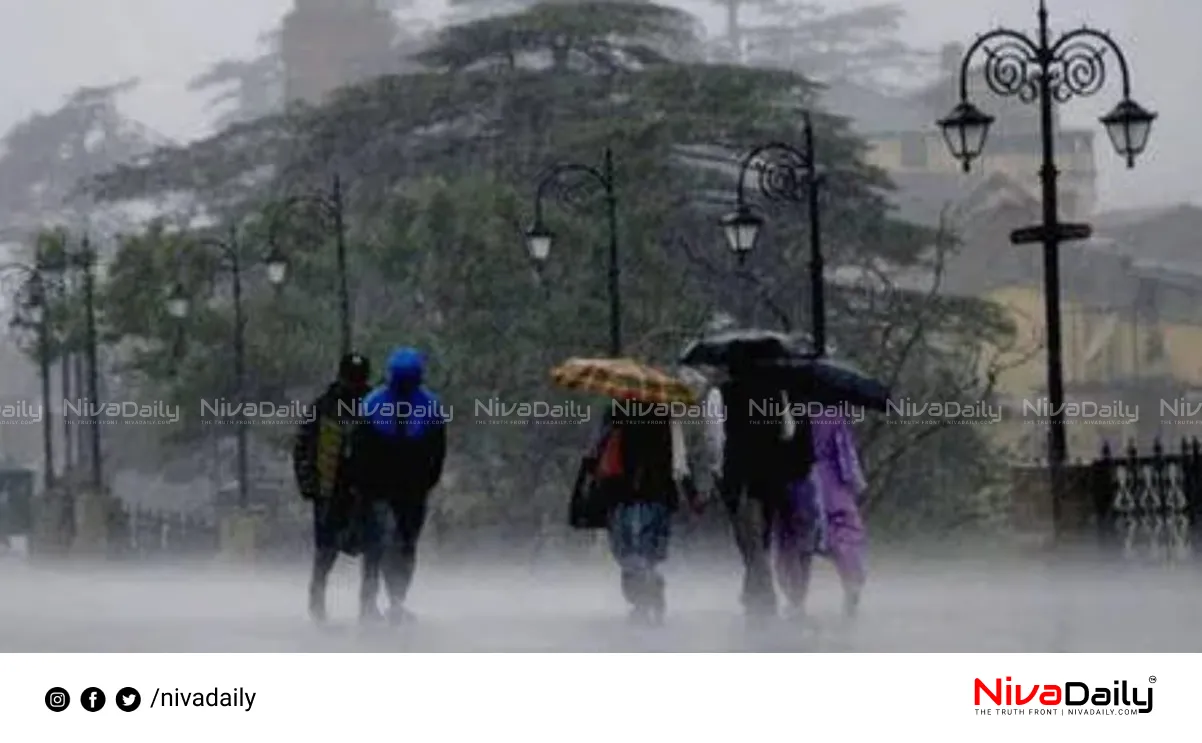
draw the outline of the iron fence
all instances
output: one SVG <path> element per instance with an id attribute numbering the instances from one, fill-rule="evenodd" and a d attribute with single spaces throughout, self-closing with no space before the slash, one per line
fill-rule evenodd
<path id="1" fill-rule="evenodd" d="M 1197 531 L 1202 525 L 1202 445 L 1197 438 L 1182 439 L 1175 450 L 1167 450 L 1159 439 L 1149 449 L 1141 451 L 1133 441 L 1117 452 L 1106 443 L 1093 462 L 1075 462 L 1067 466 L 1065 496 L 1060 524 L 1052 524 L 1046 465 L 1040 464 L 1018 466 L 1012 474 L 1016 508 L 1013 515 L 1020 528 L 1043 522 L 1052 526 L 1064 538 L 1082 537 L 1095 542 L 1106 553 L 1131 561 L 1177 564 L 1193 559 Z"/>

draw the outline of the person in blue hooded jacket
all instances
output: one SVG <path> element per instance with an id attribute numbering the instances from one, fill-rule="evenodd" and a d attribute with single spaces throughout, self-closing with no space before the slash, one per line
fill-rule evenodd
<path id="1" fill-rule="evenodd" d="M 363 400 L 363 420 L 354 452 L 357 483 L 362 493 L 371 501 L 374 516 L 364 548 L 364 588 L 361 598 L 361 616 L 365 621 L 382 618 L 377 603 L 381 573 L 389 600 L 389 618 L 396 622 L 411 617 L 404 605 L 416 566 L 417 544 L 426 519 L 428 496 L 441 479 L 446 452 L 446 417 L 439 398 L 424 385 L 425 358 L 419 350 L 404 346 L 391 353 L 386 366 L 386 382 L 369 393 Z"/>

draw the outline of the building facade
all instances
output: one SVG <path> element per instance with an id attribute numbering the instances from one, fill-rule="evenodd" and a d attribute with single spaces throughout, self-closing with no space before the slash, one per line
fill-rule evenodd
<path id="1" fill-rule="evenodd" d="M 958 100 L 960 68 L 964 47 L 950 44 L 943 52 L 943 72 L 937 83 L 905 97 L 887 96 L 848 84 L 833 84 L 825 102 L 833 111 L 852 117 L 855 129 L 870 143 L 869 162 L 896 176 L 903 189 L 906 179 L 946 181 L 949 189 L 961 192 L 990 177 L 1002 174 L 1038 198 L 1040 186 L 1039 175 L 1043 157 L 1037 106 L 1023 103 L 1015 98 L 997 96 L 989 88 L 979 70 L 972 73 L 969 85 L 973 101 L 983 110 L 996 117 L 982 157 L 974 163 L 972 174 L 964 175 L 960 162 L 952 157 L 936 121 L 949 113 Z M 1056 160 L 1060 175 L 1061 217 L 1069 220 L 1087 220 L 1097 208 L 1097 174 L 1094 130 L 1061 129 L 1057 121 Z"/>
<path id="2" fill-rule="evenodd" d="M 1121 217 L 1098 213 L 1095 131 L 1057 128 L 1056 145 L 1061 219 L 1094 224 L 1094 240 L 1061 244 L 1062 345 L 1066 394 L 1068 402 L 1112 407 L 1112 421 L 1072 421 L 1068 433 L 1071 456 L 1092 459 L 1105 441 L 1113 447 L 1132 439 L 1144 447 L 1156 436 L 1167 441 L 1202 433 L 1202 260 L 1195 237 L 1202 232 L 1202 209 L 1187 206 Z M 1016 341 L 1002 361 L 996 387 L 998 398 L 1017 413 L 996 430 L 998 438 L 1022 457 L 1040 457 L 1046 454 L 1046 422 L 1022 413 L 1023 402 L 1047 398 L 1043 255 L 1039 245 L 1012 246 L 1010 231 L 1040 222 L 1042 149 L 1037 106 L 993 94 L 978 69 L 969 84 L 971 98 L 982 110 L 996 117 L 982 156 L 967 175 L 951 156 L 936 122 L 957 104 L 963 46 L 945 48 L 942 80 L 908 97 L 888 97 L 849 85 L 833 85 L 827 92 L 826 107 L 851 119 L 853 128 L 870 144 L 869 162 L 888 172 L 898 188 L 892 196 L 901 219 L 934 226 L 943 219 L 962 241 L 945 263 L 941 292 L 988 299 L 1006 308 L 1014 324 Z"/>

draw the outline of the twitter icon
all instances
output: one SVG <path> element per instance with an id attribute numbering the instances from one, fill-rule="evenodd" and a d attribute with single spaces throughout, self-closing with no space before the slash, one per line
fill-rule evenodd
<path id="1" fill-rule="evenodd" d="M 141 698 L 140 693 L 134 687 L 124 687 L 118 693 L 116 697 L 116 703 L 119 709 L 125 712 L 131 712 L 136 710 L 140 706 Z"/>

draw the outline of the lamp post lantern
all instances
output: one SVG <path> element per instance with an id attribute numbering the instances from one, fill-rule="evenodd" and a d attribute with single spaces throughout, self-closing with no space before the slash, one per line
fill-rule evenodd
<path id="1" fill-rule="evenodd" d="M 1059 222 L 1057 183 L 1058 173 L 1055 162 L 1054 106 L 1076 98 L 1092 96 L 1102 89 L 1106 76 L 1105 54 L 1112 53 L 1121 75 L 1122 97 L 1118 105 L 1101 120 L 1117 153 L 1133 168 L 1135 160 L 1146 148 L 1155 115 L 1132 100 L 1130 70 L 1124 52 L 1109 34 L 1086 26 L 1051 37 L 1045 0 L 1040 0 L 1038 11 L 1038 32 L 1035 37 L 1007 28 L 997 28 L 978 37 L 963 56 L 959 79 L 960 102 L 947 117 L 938 121 L 951 152 L 967 172 L 983 152 L 993 117 L 981 111 L 969 100 L 970 65 L 979 52 L 984 56 L 983 75 L 987 86 L 997 95 L 1039 105 L 1042 152 L 1042 224 L 1036 228 L 1020 231 L 1011 239 L 1016 242 L 1040 242 L 1043 247 L 1045 305 L 1047 336 L 1047 385 L 1051 413 L 1049 423 L 1049 473 L 1051 478 L 1053 531 L 1059 533 L 1065 486 L 1064 469 L 1068 454 L 1065 428 L 1059 268 L 1059 242 L 1089 233 L 1087 225 L 1069 225 Z"/>
<path id="2" fill-rule="evenodd" d="M 274 248 L 276 244 L 275 234 L 283 217 L 301 207 L 308 207 L 316 210 L 325 226 L 333 232 L 336 242 L 336 267 L 338 287 L 341 355 L 350 354 L 353 342 L 352 313 L 347 262 L 346 232 L 343 188 L 341 178 L 336 174 L 332 179 L 328 192 L 319 192 L 290 196 L 279 204 L 269 224 L 269 240 Z M 286 263 L 277 251 L 267 261 L 268 277 L 272 284 L 279 285 L 284 282 L 287 270 Z"/>
<path id="3" fill-rule="evenodd" d="M 748 172 L 754 168 L 759 172 L 759 192 L 769 200 L 805 203 L 809 218 L 811 323 L 815 356 L 826 355 L 826 329 L 824 279 L 824 261 L 822 248 L 819 191 L 824 181 L 817 164 L 812 117 L 809 112 L 804 112 L 803 149 L 779 142 L 770 143 L 754 148 L 742 161 L 738 175 L 736 195 L 736 210 L 722 219 L 721 224 L 729 246 L 741 264 L 755 248 L 764 220 L 752 211 L 746 200 L 745 183 Z"/>
<path id="4" fill-rule="evenodd" d="M 536 264 L 541 265 L 548 259 L 555 238 L 543 220 L 543 202 L 552 186 L 562 183 L 565 176 L 579 176 L 601 187 L 604 192 L 609 236 L 608 263 L 608 282 L 610 338 L 609 350 L 612 357 L 619 357 L 622 352 L 620 279 L 619 247 L 617 229 L 617 204 L 612 150 L 607 147 L 604 151 L 602 169 L 582 164 L 572 163 L 555 166 L 542 178 L 537 187 L 535 200 L 534 221 L 526 233 L 527 247 L 530 257 Z"/>

